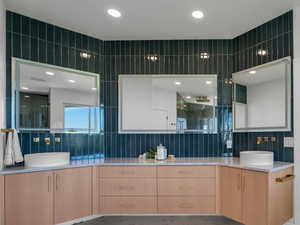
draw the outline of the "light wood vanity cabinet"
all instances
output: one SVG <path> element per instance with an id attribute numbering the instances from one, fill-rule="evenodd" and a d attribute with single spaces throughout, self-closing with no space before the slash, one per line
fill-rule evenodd
<path id="1" fill-rule="evenodd" d="M 158 213 L 192 213 L 199 214 L 201 213 L 212 214 L 216 213 L 216 166 L 158 166 L 157 172 L 158 180 Z"/>
<path id="2" fill-rule="evenodd" d="M 92 213 L 92 167 L 87 167 L 85 168 L 78 168 L 59 170 L 54 172 L 54 210 L 54 220 L 55 224 L 61 223 L 67 221 L 73 220 L 79 218 L 90 216 Z"/>
<path id="3" fill-rule="evenodd" d="M 220 170 L 220 185 L 221 185 L 220 189 L 221 201 L 220 206 L 221 214 L 236 221 L 241 222 L 242 222 L 242 181 L 242 170 L 240 169 L 231 168 L 227 167 L 221 167 Z"/>
<path id="4" fill-rule="evenodd" d="M 229 168 L 227 167 L 221 167 L 220 177 L 221 193 L 221 214 L 232 219 L 247 225 L 281 225 L 288 221 L 292 216 L 292 212 L 293 202 L 292 197 L 293 188 L 292 181 L 290 178 L 293 173 L 293 169 L 291 168 L 271 173 L 258 172 L 249 170 Z M 279 178 L 282 181 L 275 180 Z"/>
<path id="5" fill-rule="evenodd" d="M 44 172 L 35 172 L 5 175 L 5 215 L 4 213 L 5 223 L 2 225 L 51 225 L 68 221 L 78 218 L 89 216 L 92 214 L 92 167 L 86 167 L 84 168 L 78 168 Z M 1 178 L 0 176 L 0 188 L 1 186 Z"/>
<path id="6" fill-rule="evenodd" d="M 170 166 L 106 166 L 99 166 L 75 168 L 42 172 L 32 172 L 0 176 L 0 225 L 51 225 L 65 222 L 80 218 L 98 214 L 220 214 L 246 225 L 282 225 L 292 217 L 293 207 L 293 168 L 284 169 L 276 172 L 268 173 L 222 166 Z"/>
<path id="7" fill-rule="evenodd" d="M 98 181 L 99 205 L 98 212 L 106 214 L 131 213 L 157 213 L 157 189 L 156 166 L 104 166 L 102 167 L 98 167 Z"/>
<path id="8" fill-rule="evenodd" d="M 53 172 L 33 172 L 31 173 L 27 173 L 8 175 L 5 176 L 5 225 L 53 225 Z"/>
<path id="9" fill-rule="evenodd" d="M 4 176 L 1 176 L 0 174 L 0 225 L 4 225 Z"/>

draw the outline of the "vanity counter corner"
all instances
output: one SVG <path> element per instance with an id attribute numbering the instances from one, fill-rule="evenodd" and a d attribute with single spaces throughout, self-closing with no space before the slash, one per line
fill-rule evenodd
<path id="1" fill-rule="evenodd" d="M 44 171 L 72 168 L 82 167 L 97 166 L 222 166 L 236 168 L 244 169 L 269 173 L 293 167 L 295 165 L 292 163 L 275 161 L 272 165 L 245 165 L 241 163 L 239 158 L 231 157 L 206 157 L 204 158 L 176 158 L 176 160 L 172 161 L 141 160 L 137 158 L 113 158 L 99 159 L 77 160 L 71 160 L 70 164 L 62 166 L 50 167 L 38 167 L 32 168 L 20 167 L 8 168 L 0 171 L 0 175 L 5 175 L 10 174 L 31 172 Z"/>

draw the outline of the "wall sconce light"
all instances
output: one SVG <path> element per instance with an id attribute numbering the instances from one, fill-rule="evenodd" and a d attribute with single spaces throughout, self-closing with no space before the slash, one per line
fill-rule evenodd
<path id="1" fill-rule="evenodd" d="M 267 50 L 261 49 L 260 48 L 257 52 L 258 55 L 263 56 L 267 55 Z"/>
<path id="2" fill-rule="evenodd" d="M 158 60 L 158 56 L 156 55 L 147 55 L 145 58 L 150 61 L 153 61 L 154 62 Z"/>
<path id="3" fill-rule="evenodd" d="M 207 59 L 211 56 L 206 52 L 202 52 L 201 54 L 200 52 L 200 58 L 203 59 Z"/>
<path id="4" fill-rule="evenodd" d="M 91 54 L 89 54 L 86 52 L 80 52 L 80 56 L 81 58 L 90 59 L 91 58 Z"/>

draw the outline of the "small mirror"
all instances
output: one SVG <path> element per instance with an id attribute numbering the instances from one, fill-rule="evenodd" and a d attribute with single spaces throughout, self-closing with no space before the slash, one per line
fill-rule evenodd
<path id="1" fill-rule="evenodd" d="M 68 69 L 24 60 L 14 59 L 13 69 L 14 81 L 12 91 L 12 95 L 15 101 L 13 105 L 13 115 L 15 127 L 20 130 L 33 130 L 57 132 L 78 132 L 82 133 L 97 132 L 101 132 L 100 119 L 101 113 L 99 101 L 99 75 L 85 72 Z"/>
<path id="2" fill-rule="evenodd" d="M 291 68 L 290 57 L 286 58 L 269 63 L 253 68 L 233 74 L 234 90 L 234 101 L 233 105 L 234 115 L 234 132 L 278 131 L 289 131 L 291 128 L 290 124 L 291 112 Z"/>
<path id="3" fill-rule="evenodd" d="M 189 132 L 206 133 L 217 133 L 217 117 L 216 113 L 217 101 L 217 75 L 119 75 L 119 133 L 185 133 Z"/>

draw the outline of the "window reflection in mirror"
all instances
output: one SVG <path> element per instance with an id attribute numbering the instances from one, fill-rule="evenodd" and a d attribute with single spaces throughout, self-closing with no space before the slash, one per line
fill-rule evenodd
<path id="1" fill-rule="evenodd" d="M 216 113 L 217 101 L 217 75 L 119 75 L 119 102 L 120 106 L 119 115 L 119 132 L 124 133 L 185 133 L 189 132 L 208 133 L 217 133 L 217 117 Z"/>
<path id="2" fill-rule="evenodd" d="M 15 82 L 13 88 L 13 95 L 15 99 L 15 109 L 13 110 L 15 119 L 15 125 L 17 129 L 30 130 L 42 130 L 54 132 L 78 132 L 82 133 L 95 132 L 99 132 L 103 127 L 103 123 L 101 126 L 101 115 L 103 115 L 103 109 L 100 108 L 99 101 L 99 75 L 95 74 L 42 64 L 24 60 L 14 59 Z"/>
<path id="3" fill-rule="evenodd" d="M 286 131 L 290 130 L 290 121 L 291 113 L 290 109 L 291 101 L 291 70 L 290 57 L 279 60 L 240 72 L 233 74 L 234 90 L 234 131 L 277 131 L 282 130 Z"/>

